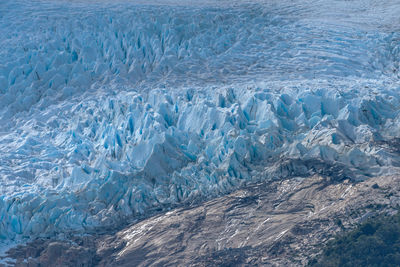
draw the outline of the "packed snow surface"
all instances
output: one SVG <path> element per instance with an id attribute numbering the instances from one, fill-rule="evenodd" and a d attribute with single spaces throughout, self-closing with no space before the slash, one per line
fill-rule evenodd
<path id="1" fill-rule="evenodd" d="M 400 86 L 399 82 L 400 34 L 400 2 L 396 0 L 380 1 L 371 0 L 337 1 L 328 0 L 260 1 L 206 1 L 202 2 L 178 1 L 69 1 L 1 0 L 0 9 L 0 243 L 28 237 L 47 236 L 68 232 L 94 231 L 102 227 L 115 227 L 157 209 L 166 209 L 176 204 L 197 201 L 227 193 L 249 182 L 319 173 L 335 179 L 366 179 L 371 176 L 398 172 L 400 165 Z"/>

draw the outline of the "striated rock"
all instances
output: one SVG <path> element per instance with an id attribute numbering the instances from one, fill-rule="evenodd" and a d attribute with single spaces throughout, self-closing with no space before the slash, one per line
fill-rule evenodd
<path id="1" fill-rule="evenodd" d="M 340 183 L 318 176 L 307 178 L 296 178 L 280 181 L 250 185 L 226 196 L 214 199 L 199 205 L 179 208 L 147 218 L 112 234 L 108 231 L 106 235 L 92 235 L 85 237 L 72 237 L 68 240 L 37 240 L 27 245 L 10 250 L 8 256 L 17 260 L 17 266 L 35 266 L 39 264 L 47 266 L 263 266 L 297 266 L 306 264 L 309 258 L 319 253 L 324 243 L 336 233 L 350 228 L 375 213 L 396 213 L 400 199 L 400 179 L 396 176 L 375 177 L 363 182 L 353 183 L 348 180 Z"/>

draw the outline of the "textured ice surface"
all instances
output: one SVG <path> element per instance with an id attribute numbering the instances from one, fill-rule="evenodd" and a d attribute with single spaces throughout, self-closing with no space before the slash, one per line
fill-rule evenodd
<path id="1" fill-rule="evenodd" d="M 114 227 L 154 208 L 166 208 L 172 204 L 208 198 L 229 192 L 248 182 L 319 173 L 337 179 L 365 179 L 371 176 L 397 172 L 400 165 L 400 96 L 399 73 L 400 45 L 400 3 L 396 1 L 323 1 L 209 2 L 196 3 L 188 2 L 136 3 L 96 1 L 0 1 L 0 238 L 4 241 L 70 231 L 82 232 L 102 227 Z"/>

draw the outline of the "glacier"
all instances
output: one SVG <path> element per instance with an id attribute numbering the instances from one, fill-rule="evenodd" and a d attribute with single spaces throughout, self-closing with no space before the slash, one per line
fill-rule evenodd
<path id="1" fill-rule="evenodd" d="M 335 180 L 363 180 L 373 176 L 398 173 L 400 165 L 400 28 L 399 24 L 400 3 L 393 1 L 378 2 L 371 0 L 341 1 L 205 1 L 201 2 L 183 1 L 15 1 L 5 0 L 0 5 L 0 244 L 38 237 L 61 236 L 67 233 L 81 234 L 118 226 L 155 211 L 169 209 L 175 205 L 193 203 L 228 193 L 248 183 L 315 174 L 326 175 Z"/>

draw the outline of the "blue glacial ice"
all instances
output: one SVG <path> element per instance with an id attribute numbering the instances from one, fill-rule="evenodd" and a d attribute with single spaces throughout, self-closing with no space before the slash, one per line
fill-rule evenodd
<path id="1" fill-rule="evenodd" d="M 188 203 L 225 194 L 247 183 L 289 177 L 319 174 L 338 179 L 362 180 L 372 176 L 398 173 L 400 165 L 400 25 L 399 21 L 400 3 L 396 1 L 379 2 L 370 0 L 333 1 L 213 1 L 198 3 L 187 1 L 141 2 L 4 0 L 0 5 L 0 242 L 70 232 L 81 233 L 105 227 L 115 227 L 157 209 L 164 209 L 180 203 Z"/>

